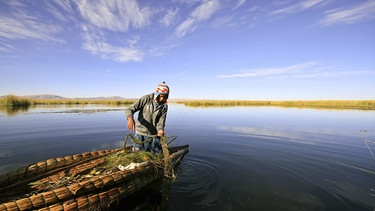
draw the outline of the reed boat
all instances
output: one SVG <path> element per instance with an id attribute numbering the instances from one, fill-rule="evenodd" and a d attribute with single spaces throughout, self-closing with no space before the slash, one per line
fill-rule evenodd
<path id="1" fill-rule="evenodd" d="M 167 174 L 166 170 L 175 166 L 188 151 L 189 145 L 169 147 L 166 153 L 163 148 L 163 160 L 162 165 L 156 165 L 152 162 L 134 163 L 129 168 L 121 169 L 116 168 L 108 172 L 87 174 L 93 171 L 104 162 L 106 157 L 128 149 L 122 148 L 111 150 L 103 150 L 50 159 L 31 164 L 13 171 L 0 175 L 0 211 L 43 210 L 95 210 L 104 209 L 108 207 L 113 203 L 128 196 L 140 190 L 151 183 Z"/>

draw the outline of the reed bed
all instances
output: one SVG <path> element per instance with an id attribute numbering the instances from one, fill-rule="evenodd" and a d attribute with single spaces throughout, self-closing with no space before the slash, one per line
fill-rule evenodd
<path id="1" fill-rule="evenodd" d="M 122 105 L 131 104 L 136 101 L 135 100 L 123 99 L 125 100 L 111 99 L 76 99 L 72 98 L 56 99 L 38 99 L 23 97 L 12 95 L 8 95 L 0 98 L 0 105 L 7 106 L 15 107 L 20 106 L 41 105 L 58 105 L 62 104 L 69 105 L 92 104 L 118 105 Z"/>
<path id="2" fill-rule="evenodd" d="M 31 101 L 27 98 L 23 97 L 19 97 L 14 95 L 7 95 L 7 96 L 0 98 L 0 105 L 10 106 L 14 107 L 21 106 L 26 107 L 30 105 L 31 105 Z"/>
<path id="3" fill-rule="evenodd" d="M 306 108 L 329 109 L 346 109 L 369 110 L 375 110 L 375 100 L 318 100 L 302 101 L 304 100 L 296 101 L 268 101 L 246 100 L 180 100 L 175 103 L 193 107 L 220 107 L 243 106 L 273 106 L 290 108 L 288 107 Z M 12 95 L 8 95 L 0 98 L 0 105 L 16 108 L 21 107 L 26 107 L 37 105 L 73 105 L 92 104 L 115 105 L 126 105 L 134 103 L 136 101 L 132 99 L 117 100 L 119 99 L 77 99 L 73 98 L 55 99 L 38 99 L 23 97 Z"/>
<path id="4" fill-rule="evenodd" d="M 306 108 L 331 109 L 346 109 L 369 110 L 375 110 L 375 100 L 325 100 L 303 101 L 254 101 L 248 100 L 250 101 L 242 100 L 187 100 L 183 101 L 179 101 L 176 103 L 182 104 L 193 107 L 220 107 L 243 106 L 273 106 L 291 108 L 289 107 Z"/>

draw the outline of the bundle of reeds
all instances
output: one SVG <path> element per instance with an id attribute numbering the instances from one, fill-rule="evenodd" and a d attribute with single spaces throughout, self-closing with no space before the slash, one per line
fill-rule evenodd
<path id="1" fill-rule="evenodd" d="M 6 211 L 13 210 L 15 211 L 36 209 L 47 210 L 83 210 L 103 208 L 107 207 L 114 202 L 131 194 L 141 189 L 148 184 L 164 175 L 163 166 L 155 165 L 151 162 L 149 162 L 130 170 L 120 170 L 112 171 L 91 176 L 84 179 L 45 190 L 40 192 L 30 193 L 30 188 L 37 184 L 52 183 L 58 182 L 67 176 L 80 175 L 91 170 L 105 162 L 105 157 L 115 152 L 119 152 L 123 149 L 86 153 L 77 156 L 76 162 L 74 163 L 74 156 L 48 162 L 46 161 L 31 165 L 36 166 L 41 171 L 34 171 L 35 167 L 31 168 L 34 174 L 40 173 L 43 174 L 42 179 L 37 176 L 33 179 L 29 174 L 28 179 L 8 185 L 10 180 L 14 181 L 16 180 L 9 178 L 13 175 L 21 179 L 27 178 L 20 175 L 28 171 L 16 171 L 17 173 L 1 175 L 2 178 L 7 178 L 7 182 L 3 182 L 3 186 L 0 190 L 0 211 Z M 176 164 L 188 150 L 188 145 L 169 149 L 170 154 L 169 159 L 172 165 Z M 69 167 L 58 167 L 61 162 L 68 163 Z M 82 161 L 82 157 L 87 158 Z M 52 171 L 46 169 L 54 169 Z"/>
<path id="2" fill-rule="evenodd" d="M 120 148 L 115 150 L 103 150 L 92 152 L 86 152 L 81 154 L 77 154 L 63 157 L 54 158 L 39 162 L 31 164 L 25 167 L 22 167 L 16 170 L 8 172 L 8 173 L 0 175 L 0 191 L 0 193 L 2 189 L 4 192 L 4 188 L 1 188 L 2 187 L 10 184 L 17 185 L 13 182 L 20 181 L 24 181 L 28 178 L 37 176 L 41 177 L 45 176 L 44 173 L 52 174 L 56 171 L 61 171 L 60 167 L 67 167 L 72 168 L 76 165 L 87 162 L 91 159 L 94 159 L 121 150 Z"/>

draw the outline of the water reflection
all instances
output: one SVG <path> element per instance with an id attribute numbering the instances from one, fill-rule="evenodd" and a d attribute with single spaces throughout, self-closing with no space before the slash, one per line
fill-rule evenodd
<path id="1" fill-rule="evenodd" d="M 2 112 L 6 113 L 8 117 L 11 117 L 17 115 L 21 113 L 25 113 L 29 110 L 30 106 L 0 106 L 0 112 Z"/>
<path id="2" fill-rule="evenodd" d="M 375 206 L 375 161 L 369 149 L 375 152 L 375 112 L 348 110 L 340 111 L 305 109 L 290 109 L 270 107 L 191 108 L 181 105 L 171 104 L 166 129 L 167 134 L 179 137 L 172 144 L 177 145 L 190 144 L 189 153 L 185 156 L 177 170 L 178 179 L 170 183 L 158 183 L 130 200 L 135 203 L 130 207 L 129 201 L 120 201 L 119 210 L 244 210 L 372 210 Z M 123 107 L 90 106 L 62 107 L 45 106 L 29 109 L 26 114 L 0 118 L 0 171 L 10 170 L 18 165 L 59 156 L 103 149 L 117 148 L 122 146 L 127 131 Z"/>
<path id="3" fill-rule="evenodd" d="M 0 106 L 0 113 L 2 112 L 6 114 L 8 117 L 12 117 L 30 112 L 56 113 L 80 113 L 87 114 L 99 112 L 105 112 L 112 111 L 125 110 L 126 106 L 122 105 L 98 105 L 92 104 L 94 105 L 88 104 L 90 105 L 84 104 L 73 105 L 69 104 L 65 104 L 63 105 L 41 105 L 19 106 Z"/>

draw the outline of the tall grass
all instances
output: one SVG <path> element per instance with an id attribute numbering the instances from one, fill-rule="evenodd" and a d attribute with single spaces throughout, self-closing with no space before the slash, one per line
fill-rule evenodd
<path id="1" fill-rule="evenodd" d="M 0 98 L 0 105 L 2 105 L 14 107 L 27 107 L 31 105 L 32 104 L 30 100 L 28 98 L 20 97 L 13 95 L 7 95 L 7 96 Z"/>
<path id="2" fill-rule="evenodd" d="M 179 101 L 176 103 L 185 104 L 186 106 L 197 107 L 215 107 L 238 106 L 271 106 L 286 107 L 309 108 L 334 109 L 347 109 L 370 110 L 375 110 L 375 100 L 325 100 L 303 101 L 257 101 L 235 100 L 187 100 L 183 101 Z"/>
<path id="3" fill-rule="evenodd" d="M 177 103 L 193 107 L 217 107 L 240 106 L 271 106 L 286 107 L 309 108 L 334 109 L 347 109 L 370 110 L 375 110 L 375 100 L 325 100 L 303 101 L 267 101 L 245 100 L 184 100 L 180 101 L 177 101 Z M 0 104 L 9 107 L 27 107 L 31 105 L 68 105 L 91 104 L 121 105 L 127 105 L 135 102 L 135 100 L 127 99 L 123 100 L 113 99 L 115 100 L 103 99 L 76 99 L 72 98 L 60 99 L 36 99 L 16 96 L 14 95 L 7 95 L 7 96 L 0 98 Z"/>
<path id="4" fill-rule="evenodd" d="M 91 104 L 97 104 L 118 105 L 124 105 L 133 103 L 135 100 L 124 100 L 96 99 L 75 99 L 71 98 L 61 99 L 37 99 L 22 97 L 11 95 L 7 95 L 7 96 L 0 98 L 0 105 L 17 107 L 18 106 L 42 105 L 59 105 L 63 104 L 68 105 Z"/>

